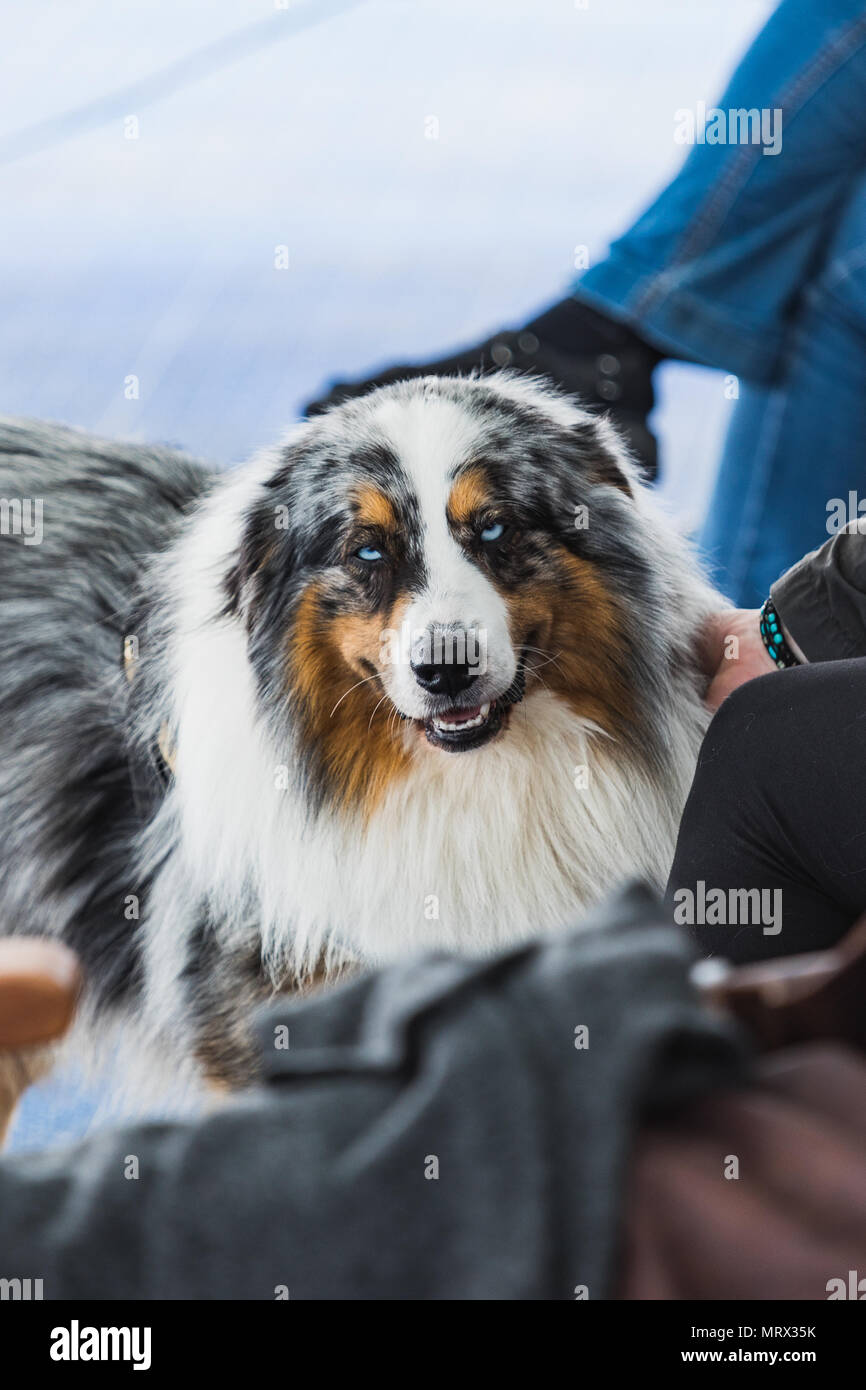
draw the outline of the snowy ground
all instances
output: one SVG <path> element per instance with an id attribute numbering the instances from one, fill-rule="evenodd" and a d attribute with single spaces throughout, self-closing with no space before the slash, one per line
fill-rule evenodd
<path id="1" fill-rule="evenodd" d="M 58 419 L 110 435 L 172 442 L 228 465 L 277 435 L 328 378 L 452 347 L 533 312 L 563 292 L 572 276 L 574 247 L 585 245 L 593 258 L 676 168 L 683 151 L 673 140 L 674 110 L 717 96 L 734 61 L 772 7 L 764 0 L 345 0 L 125 0 L 45 0 L 39 5 L 6 8 L 2 22 L 0 101 L 0 412 Z M 663 369 L 658 419 L 668 499 L 687 525 L 701 516 L 729 406 L 716 373 L 678 366 Z M 91 1121 L 92 1100 L 69 1076 L 31 1092 L 16 1130 L 17 1147 L 81 1133 Z M 288 248 L 288 269 L 274 267 L 277 247 Z M 139 378 L 139 399 L 127 399 L 129 377 Z"/>

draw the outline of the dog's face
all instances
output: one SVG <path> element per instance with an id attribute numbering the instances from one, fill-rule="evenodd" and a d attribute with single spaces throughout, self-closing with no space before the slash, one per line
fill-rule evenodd
<path id="1" fill-rule="evenodd" d="M 507 740 L 520 704 L 538 687 L 554 692 L 582 716 L 616 735 L 634 724 L 631 627 L 636 598 L 649 599 L 648 562 L 641 546 L 629 538 L 633 479 L 610 429 L 571 404 L 522 379 L 500 376 L 478 380 L 428 378 L 383 389 L 305 425 L 287 446 L 248 515 L 236 565 L 227 582 L 230 610 L 245 617 L 259 691 L 272 723 L 291 731 L 316 801 L 368 809 L 394 778 L 405 775 L 415 757 L 478 758 L 496 740 Z"/>

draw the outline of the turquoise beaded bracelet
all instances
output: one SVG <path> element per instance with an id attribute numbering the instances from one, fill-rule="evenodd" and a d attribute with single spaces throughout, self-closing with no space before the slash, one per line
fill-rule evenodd
<path id="1" fill-rule="evenodd" d="M 782 629 L 781 621 L 772 599 L 768 597 L 761 608 L 759 625 L 762 639 L 769 654 L 779 669 L 791 668 L 800 664 L 785 639 Z"/>

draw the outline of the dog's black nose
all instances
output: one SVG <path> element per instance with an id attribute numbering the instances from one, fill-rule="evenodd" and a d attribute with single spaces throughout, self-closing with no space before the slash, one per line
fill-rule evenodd
<path id="1" fill-rule="evenodd" d="M 432 694 L 452 697 L 467 689 L 477 678 L 477 668 L 470 667 L 468 663 L 463 663 L 450 661 L 438 663 L 416 663 L 412 661 L 411 666 L 414 676 L 421 687 Z"/>

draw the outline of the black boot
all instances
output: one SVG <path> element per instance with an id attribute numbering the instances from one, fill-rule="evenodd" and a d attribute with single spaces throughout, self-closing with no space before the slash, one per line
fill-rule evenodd
<path id="1" fill-rule="evenodd" d="M 503 367 L 547 377 L 587 405 L 606 408 L 650 480 L 657 474 L 657 443 L 646 422 L 654 403 L 652 372 L 663 356 L 626 326 L 569 297 L 518 329 L 502 331 L 477 346 L 436 361 L 389 368 L 368 379 L 352 383 L 336 383 L 326 396 L 310 403 L 305 412 L 311 416 L 373 388 L 410 377 L 491 372 Z"/>

